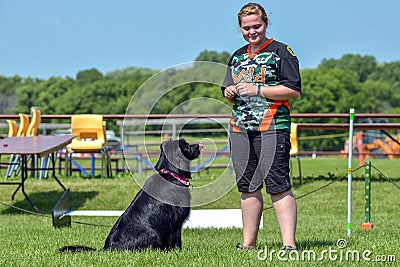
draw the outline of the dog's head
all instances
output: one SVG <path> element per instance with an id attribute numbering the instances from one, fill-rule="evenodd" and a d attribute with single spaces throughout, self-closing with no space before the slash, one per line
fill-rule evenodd
<path id="1" fill-rule="evenodd" d="M 198 144 L 190 144 L 182 138 L 178 140 L 171 140 L 163 142 L 160 146 L 161 151 L 159 160 L 154 168 L 159 172 L 162 170 L 166 170 L 173 173 L 186 178 L 191 178 L 190 165 L 190 161 L 198 158 L 201 154 L 202 149 L 204 145 Z"/>

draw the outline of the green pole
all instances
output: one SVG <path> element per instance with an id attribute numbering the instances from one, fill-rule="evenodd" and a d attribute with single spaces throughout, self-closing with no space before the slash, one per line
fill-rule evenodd
<path id="1" fill-rule="evenodd" d="M 365 163 L 365 215 L 364 222 L 362 225 L 362 229 L 364 230 L 368 230 L 373 228 L 373 224 L 370 222 L 371 218 L 371 163 L 368 159 Z"/>

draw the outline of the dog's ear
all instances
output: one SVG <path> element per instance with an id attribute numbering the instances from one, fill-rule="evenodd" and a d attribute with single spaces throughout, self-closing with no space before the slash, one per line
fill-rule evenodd
<path id="1" fill-rule="evenodd" d="M 187 143 L 185 139 L 179 139 L 179 147 L 182 153 L 186 159 L 191 160 L 192 160 L 191 156 L 192 158 L 191 148 L 189 144 L 190 143 Z"/>

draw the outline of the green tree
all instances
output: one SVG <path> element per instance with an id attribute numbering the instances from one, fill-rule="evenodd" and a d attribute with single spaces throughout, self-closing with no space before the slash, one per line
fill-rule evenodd
<path id="1" fill-rule="evenodd" d="M 224 51 L 224 52 L 219 53 L 215 51 L 211 51 L 205 50 L 204 52 L 203 50 L 195 60 L 196 61 L 207 61 L 219 63 L 224 64 L 228 64 L 230 58 L 230 54 L 229 53 Z"/>
<path id="2" fill-rule="evenodd" d="M 110 72 L 108 72 L 105 76 L 105 78 L 115 80 L 123 80 L 127 81 L 128 80 L 132 80 L 144 82 L 147 79 L 153 75 L 158 71 L 147 68 L 132 67 L 128 67 L 123 69 Z"/>
<path id="3" fill-rule="evenodd" d="M 376 59 L 372 56 L 365 56 L 350 54 L 345 54 L 339 59 L 323 59 L 318 68 L 338 68 L 344 70 L 349 70 L 354 72 L 358 74 L 360 82 L 364 82 L 368 77 L 372 73 L 376 70 L 377 64 Z"/>
<path id="4" fill-rule="evenodd" d="M 290 100 L 293 105 L 292 111 L 299 113 L 339 113 L 348 112 L 348 108 L 352 105 L 357 93 L 360 89 L 360 85 L 357 74 L 353 72 L 339 69 L 317 68 L 319 69 L 306 69 L 301 72 L 302 80 L 302 93 L 299 99 Z"/>
<path id="5" fill-rule="evenodd" d="M 0 114 L 3 114 L 12 113 L 16 102 L 16 89 L 20 84 L 22 82 L 22 78 L 21 77 L 17 75 L 10 78 L 5 77 L 0 75 L 0 96 L 1 94 L 0 103 Z"/>
<path id="6" fill-rule="evenodd" d="M 16 113 L 29 113 L 30 111 L 30 107 L 36 106 L 35 103 L 39 97 L 40 89 L 38 85 L 39 85 L 44 82 L 43 81 L 37 80 L 30 80 L 30 79 L 16 87 L 16 104 L 14 109 Z"/>
<path id="7" fill-rule="evenodd" d="M 74 87 L 75 83 L 72 78 L 68 78 L 64 79 L 60 77 L 52 77 L 45 81 L 44 81 L 36 86 L 35 89 L 38 93 L 38 97 L 32 101 L 32 105 L 39 107 L 44 114 L 63 114 L 63 107 L 70 105 L 73 99 L 68 99 L 65 101 L 61 102 L 62 97 Z"/>
<path id="8" fill-rule="evenodd" d="M 355 101 L 358 103 L 354 106 L 361 112 L 366 113 L 384 113 L 398 106 L 400 99 L 400 94 L 393 94 L 391 84 L 388 82 L 377 80 L 372 80 L 368 79 L 365 83 L 363 83 Z"/>
<path id="9" fill-rule="evenodd" d="M 92 68 L 94 69 L 85 70 L 78 72 L 76 76 L 76 81 L 78 85 L 83 85 L 92 83 L 104 79 L 103 74 L 96 69 Z"/>
<path id="10" fill-rule="evenodd" d="M 368 78 L 372 80 L 379 81 L 387 82 L 391 85 L 392 89 L 392 93 L 394 97 L 395 96 L 400 95 L 400 61 L 396 62 L 379 64 L 375 72 L 371 73 L 371 74 Z"/>

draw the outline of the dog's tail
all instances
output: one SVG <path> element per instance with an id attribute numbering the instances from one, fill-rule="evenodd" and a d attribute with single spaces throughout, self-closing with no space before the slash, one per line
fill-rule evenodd
<path id="1" fill-rule="evenodd" d="M 69 246 L 65 246 L 59 249 L 59 252 L 64 253 L 68 252 L 72 253 L 77 252 L 87 252 L 96 251 L 96 249 L 90 247 L 78 245 L 71 245 Z"/>

